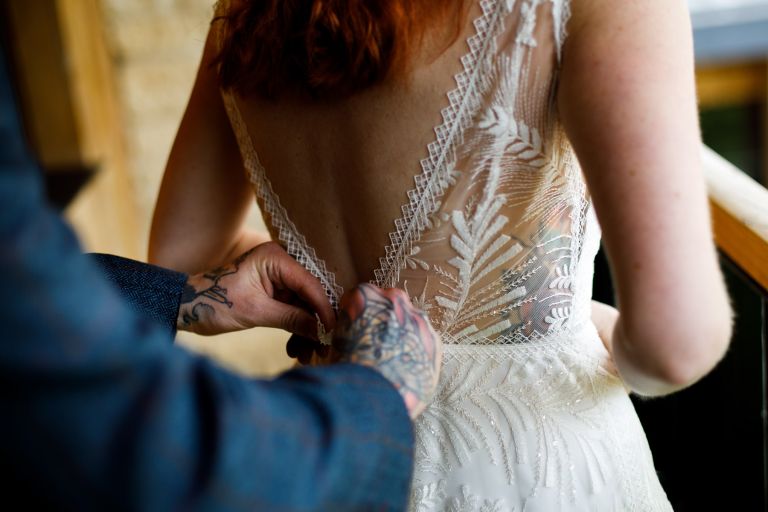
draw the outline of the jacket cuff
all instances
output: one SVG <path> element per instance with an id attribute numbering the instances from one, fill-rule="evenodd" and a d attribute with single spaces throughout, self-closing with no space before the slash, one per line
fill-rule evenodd
<path id="1" fill-rule="evenodd" d="M 123 298 L 138 314 L 151 319 L 162 326 L 174 338 L 176 333 L 176 323 L 179 310 L 181 295 L 188 278 L 187 274 L 121 257 L 104 254 L 89 254 L 90 258 L 101 269 L 103 274 L 118 290 Z"/>

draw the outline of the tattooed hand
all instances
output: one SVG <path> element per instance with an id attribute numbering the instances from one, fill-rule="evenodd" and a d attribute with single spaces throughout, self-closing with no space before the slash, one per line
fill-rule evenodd
<path id="1" fill-rule="evenodd" d="M 434 331 L 425 315 L 412 306 L 406 293 L 397 289 L 383 290 L 369 284 L 363 284 L 345 294 L 342 300 L 338 323 L 333 341 L 333 347 L 338 352 L 340 361 L 360 364 L 375 368 L 391 381 L 401 394 L 411 417 L 416 418 L 425 408 L 436 388 L 442 356 L 442 346 L 440 338 Z"/>
<path id="2" fill-rule="evenodd" d="M 281 328 L 303 336 L 316 338 L 317 329 L 316 312 L 327 329 L 334 328 L 335 317 L 329 302 L 319 281 L 290 256 L 277 243 L 269 242 L 257 246 L 240 256 L 230 265 L 190 277 L 183 292 L 177 322 L 177 329 L 209 335 L 245 329 L 256 326 Z"/>

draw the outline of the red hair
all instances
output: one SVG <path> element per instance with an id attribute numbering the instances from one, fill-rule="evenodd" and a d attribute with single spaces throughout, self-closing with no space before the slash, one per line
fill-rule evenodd
<path id="1" fill-rule="evenodd" d="M 349 95 L 390 78 L 401 78 L 407 75 L 413 50 L 420 45 L 428 27 L 444 21 L 449 14 L 456 14 L 456 32 L 452 42 L 461 30 L 461 0 L 246 0 L 234 2 L 228 13 L 213 20 L 225 24 L 222 44 L 216 60 L 221 86 L 233 89 L 242 94 L 256 93 L 271 99 L 286 91 L 306 93 L 313 97 L 335 97 Z"/>

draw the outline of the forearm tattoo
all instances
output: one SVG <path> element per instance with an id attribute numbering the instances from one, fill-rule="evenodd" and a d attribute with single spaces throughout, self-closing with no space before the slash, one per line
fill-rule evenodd
<path id="1" fill-rule="evenodd" d="M 215 305 L 219 304 L 231 309 L 235 304 L 228 296 L 228 290 L 219 283 L 224 277 L 236 274 L 240 269 L 242 262 L 251 254 L 252 250 L 238 257 L 232 264 L 201 274 L 202 283 L 196 286 L 188 282 L 185 286 L 181 296 L 179 313 L 177 324 L 179 328 L 190 328 L 198 324 L 210 321 L 210 318 L 216 315 Z"/>
<path id="2" fill-rule="evenodd" d="M 428 402 L 434 390 L 439 363 L 438 337 L 431 327 L 425 315 L 413 307 L 402 292 L 392 293 L 367 285 L 360 285 L 359 292 L 352 295 L 348 304 L 343 304 L 334 341 L 334 348 L 340 352 L 341 361 L 356 363 L 376 368 L 395 385 L 403 397 L 410 412 Z"/>

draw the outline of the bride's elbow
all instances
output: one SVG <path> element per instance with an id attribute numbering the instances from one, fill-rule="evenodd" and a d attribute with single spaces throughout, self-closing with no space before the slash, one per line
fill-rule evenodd
<path id="1" fill-rule="evenodd" d="M 678 360 L 669 366 L 666 376 L 667 380 L 675 386 L 686 387 L 691 385 L 710 373 L 724 357 L 728 349 L 732 335 L 732 322 L 730 312 L 727 318 L 710 323 L 703 332 L 698 335 L 698 339 L 691 343 L 691 348 Z"/>
<path id="2" fill-rule="evenodd" d="M 689 387 L 711 372 L 722 359 L 727 351 L 729 336 L 718 335 L 701 341 L 701 346 L 696 348 L 696 350 L 668 362 L 661 369 L 659 378 L 668 385 L 671 390 L 677 390 Z"/>
<path id="3" fill-rule="evenodd" d="M 644 344 L 642 333 L 625 333 L 620 351 L 624 369 L 627 370 L 626 380 L 635 391 L 643 395 L 664 395 L 683 389 L 693 384 L 711 372 L 727 352 L 732 333 L 732 325 L 730 309 L 720 318 L 701 319 L 692 328 L 666 332 L 664 336 L 653 332 L 653 339 Z M 638 347 L 648 347 L 647 351 Z"/>

